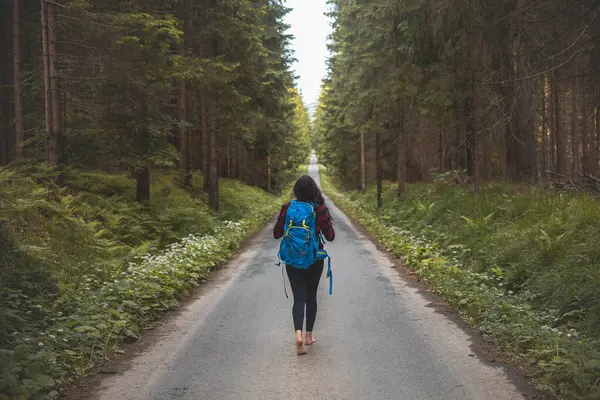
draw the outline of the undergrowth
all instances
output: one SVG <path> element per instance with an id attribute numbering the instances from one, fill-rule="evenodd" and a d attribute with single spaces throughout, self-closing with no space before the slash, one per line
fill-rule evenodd
<path id="1" fill-rule="evenodd" d="M 376 237 L 380 243 L 426 280 L 432 289 L 460 311 L 464 318 L 507 354 L 510 362 L 520 367 L 543 389 L 563 399 L 600 399 L 600 269 L 600 204 L 596 198 L 577 193 L 563 194 L 550 193 L 530 187 L 495 184 L 483 186 L 479 195 L 474 196 L 470 190 L 455 185 L 445 176 L 439 176 L 435 183 L 409 185 L 403 200 L 396 200 L 396 185 L 384 185 L 383 208 L 378 215 L 376 208 L 376 194 L 374 188 L 366 193 L 338 191 L 329 176 L 323 175 L 322 183 L 329 196 Z"/>
<path id="2" fill-rule="evenodd" d="M 151 203 L 147 206 L 136 203 L 132 195 L 135 182 L 127 176 L 67 171 L 64 188 L 53 187 L 42 170 L 26 174 L 0 169 L 0 378 L 0 399 L 55 399 L 71 379 L 83 376 L 114 353 L 124 340 L 136 340 L 149 323 L 166 310 L 175 307 L 191 288 L 202 282 L 210 271 L 223 263 L 240 243 L 264 225 L 276 210 L 278 199 L 258 189 L 227 180 L 220 181 L 221 214 L 215 216 L 208 208 L 201 192 L 190 193 L 175 185 L 174 175 L 157 173 L 152 186 Z M 200 177 L 194 177 L 194 183 L 200 188 Z"/>

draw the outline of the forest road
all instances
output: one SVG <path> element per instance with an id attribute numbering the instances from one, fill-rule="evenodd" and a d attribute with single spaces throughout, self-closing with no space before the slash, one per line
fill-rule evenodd
<path id="1" fill-rule="evenodd" d="M 360 232 L 341 211 L 329 202 L 337 236 L 335 242 L 327 244 L 335 276 L 333 296 L 328 296 L 328 282 L 324 272 L 319 290 L 319 312 L 315 329 L 316 344 L 310 347 L 307 356 L 296 356 L 291 311 L 291 300 L 284 296 L 282 272 L 275 264 L 279 242 L 272 238 L 272 225 L 267 226 L 228 266 L 220 280 L 198 299 L 186 306 L 169 328 L 169 333 L 132 359 L 126 370 L 106 377 L 84 398 L 99 400 L 214 400 L 314 399 L 407 400 L 526 399 L 530 388 L 506 368 L 487 363 L 474 354 L 473 336 L 445 313 L 439 312 L 428 296 L 401 276 L 394 267 L 393 261 Z M 318 180 L 318 167 L 313 157 L 308 173 Z"/>

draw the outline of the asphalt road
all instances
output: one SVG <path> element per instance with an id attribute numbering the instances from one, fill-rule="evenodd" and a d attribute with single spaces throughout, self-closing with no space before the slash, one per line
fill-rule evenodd
<path id="1" fill-rule="evenodd" d="M 105 400 L 238 399 L 242 400 L 285 399 L 431 400 L 474 399 L 523 399 L 524 388 L 514 382 L 504 368 L 487 364 L 475 356 L 470 335 L 443 313 L 439 312 L 421 292 L 403 279 L 392 266 L 392 261 L 354 227 L 343 213 L 333 205 L 329 204 L 335 223 L 337 239 L 326 247 L 332 257 L 335 276 L 333 297 L 327 294 L 327 280 L 323 274 L 319 294 L 319 312 L 315 329 L 316 342 L 305 356 L 296 356 L 291 311 L 291 299 L 285 299 L 281 269 L 275 265 L 278 242 L 272 238 L 272 226 L 266 227 L 200 297 L 186 307 L 176 320 L 168 323 L 167 334 L 131 361 L 125 371 L 105 378 L 87 398 Z M 318 179 L 318 167 L 312 164 L 309 172 Z"/>

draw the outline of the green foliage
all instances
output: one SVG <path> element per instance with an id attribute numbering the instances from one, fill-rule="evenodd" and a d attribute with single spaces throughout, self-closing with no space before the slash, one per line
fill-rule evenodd
<path id="1" fill-rule="evenodd" d="M 476 197 L 467 189 L 456 186 L 441 177 L 435 185 L 410 185 L 402 202 L 397 200 L 394 185 L 387 185 L 384 192 L 384 208 L 379 218 L 376 212 L 376 193 L 372 189 L 364 195 L 356 192 L 341 193 L 332 185 L 330 176 L 322 176 L 322 182 L 327 192 L 340 206 L 374 234 L 381 243 L 425 279 L 435 291 L 457 308 L 465 319 L 510 355 L 512 362 L 532 374 L 540 387 L 564 399 L 596 398 L 600 393 L 596 384 L 600 378 L 597 362 L 600 357 L 600 305 L 597 294 L 600 278 L 597 269 L 600 248 L 596 239 L 600 229 L 600 203 L 585 194 L 553 194 L 527 187 L 496 185 L 484 186 Z"/>
<path id="2" fill-rule="evenodd" d="M 173 128 L 173 118 L 163 105 L 164 99 L 173 89 L 174 76 L 178 73 L 181 60 L 172 50 L 182 43 L 183 33 L 178 20 L 169 14 L 155 15 L 131 3 L 94 5 L 82 1 L 69 4 L 69 26 L 79 31 L 89 32 L 91 37 L 85 36 L 70 37 L 71 31 L 64 26 L 59 34 L 65 41 L 75 44 L 75 49 L 68 46 L 60 52 L 69 55 L 75 60 L 79 57 L 96 57 L 102 60 L 100 71 L 96 71 L 90 80 L 90 65 L 84 61 L 64 71 L 64 91 L 74 94 L 77 104 L 66 102 L 65 134 L 68 140 L 68 159 L 71 164 L 95 167 L 117 166 L 131 170 L 141 166 L 160 167 L 177 165 L 176 149 L 164 139 Z M 91 54 L 81 54 L 82 49 L 94 49 Z"/>
<path id="3" fill-rule="evenodd" d="M 227 179 L 221 186 L 223 213 L 215 217 L 203 200 L 173 184 L 174 174 L 157 174 L 152 187 L 153 201 L 145 207 L 136 203 L 132 188 L 135 182 L 127 176 L 67 171 L 65 175 L 66 184 L 64 188 L 50 187 L 43 170 L 28 174 L 38 177 L 40 183 L 24 174 L 0 169 L 0 308 L 0 389 L 0 399 L 51 399 L 59 397 L 60 390 L 71 378 L 84 376 L 94 366 L 103 362 L 117 350 L 121 342 L 139 337 L 146 325 L 166 310 L 177 306 L 179 300 L 193 287 L 203 281 L 211 270 L 220 266 L 245 239 L 264 225 L 276 210 L 279 200 L 260 190 Z"/>

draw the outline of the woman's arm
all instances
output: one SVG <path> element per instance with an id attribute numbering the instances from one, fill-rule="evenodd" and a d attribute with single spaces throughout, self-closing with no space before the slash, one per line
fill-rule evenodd
<path id="1" fill-rule="evenodd" d="M 322 205 L 323 210 L 317 214 L 317 219 L 318 217 L 317 223 L 319 226 L 321 231 L 325 237 L 327 241 L 333 241 L 335 238 L 335 230 L 334 232 L 332 221 L 328 208 Z"/>
<path id="2" fill-rule="evenodd" d="M 289 202 L 285 204 L 284 204 L 281 209 L 276 223 L 274 227 L 273 234 L 275 239 L 278 239 L 282 237 L 284 233 L 285 218 L 287 213 L 287 210 L 289 206 Z"/>

